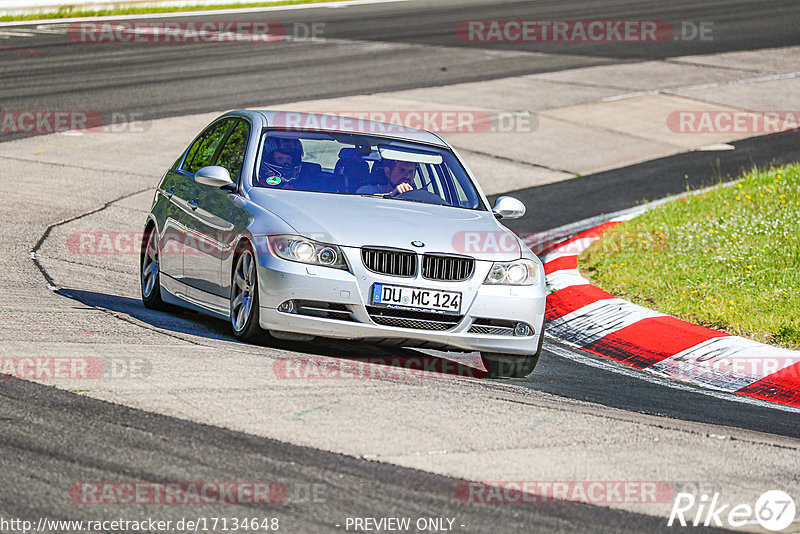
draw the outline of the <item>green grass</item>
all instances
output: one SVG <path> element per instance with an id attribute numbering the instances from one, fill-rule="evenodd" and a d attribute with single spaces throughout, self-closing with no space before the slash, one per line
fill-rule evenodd
<path id="1" fill-rule="evenodd" d="M 229 9 L 253 7 L 268 7 L 272 6 L 329 2 L 337 0 L 275 0 L 255 3 L 242 3 L 211 5 L 162 7 L 138 7 L 92 10 L 81 9 L 77 6 L 71 7 L 63 7 L 56 11 L 50 12 L 0 16 L 0 22 L 15 21 L 33 21 L 60 18 L 127 15 L 167 13 L 211 10 L 218 9 Z"/>
<path id="2" fill-rule="evenodd" d="M 616 226 L 579 257 L 579 267 L 585 276 L 612 294 L 685 320 L 763 342 L 795 349 L 800 348 L 800 163 L 783 167 L 753 170 L 732 186 L 722 187 L 656 208 L 635 219 Z"/>

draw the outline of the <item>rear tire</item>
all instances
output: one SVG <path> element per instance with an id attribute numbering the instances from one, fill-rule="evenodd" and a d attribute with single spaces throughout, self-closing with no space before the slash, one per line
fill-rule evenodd
<path id="1" fill-rule="evenodd" d="M 481 355 L 482 362 L 488 373 L 487 378 L 524 378 L 533 372 L 538 362 L 542 349 L 544 333 L 543 328 L 540 332 L 538 347 L 535 354 L 521 356 L 497 353 L 482 352 Z"/>
<path id="2" fill-rule="evenodd" d="M 248 244 L 243 244 L 234 259 L 234 267 L 231 277 L 230 316 L 231 325 L 235 338 L 249 342 L 264 336 L 265 332 L 260 328 L 259 321 L 258 278 L 255 258 L 252 247 Z"/>
<path id="3" fill-rule="evenodd" d="M 142 300 L 145 307 L 149 309 L 164 311 L 169 308 L 163 301 L 161 297 L 160 286 L 160 278 L 159 255 L 156 228 L 153 224 L 144 235 L 142 240 L 140 258 L 140 280 Z"/>

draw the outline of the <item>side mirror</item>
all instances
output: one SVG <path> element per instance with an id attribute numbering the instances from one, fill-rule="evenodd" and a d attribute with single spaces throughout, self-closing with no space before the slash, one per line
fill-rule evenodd
<path id="1" fill-rule="evenodd" d="M 220 189 L 232 191 L 236 191 L 236 185 L 231 179 L 229 171 L 225 168 L 220 166 L 209 166 L 199 169 L 195 174 L 195 181 L 201 184 Z"/>
<path id="2" fill-rule="evenodd" d="M 495 204 L 492 210 L 496 218 L 501 219 L 518 219 L 525 215 L 526 211 L 525 205 L 517 199 L 509 196 L 501 196 L 496 199 Z"/>

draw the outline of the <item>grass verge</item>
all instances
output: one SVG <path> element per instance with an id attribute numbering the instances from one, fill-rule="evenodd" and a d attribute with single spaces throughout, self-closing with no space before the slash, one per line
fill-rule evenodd
<path id="1" fill-rule="evenodd" d="M 584 276 L 614 295 L 679 318 L 759 341 L 800 350 L 800 163 L 786 166 L 752 170 L 733 186 L 723 187 L 662 206 L 614 227 L 579 257 L 579 266 Z"/>
<path id="2" fill-rule="evenodd" d="M 243 8 L 254 7 L 268 7 L 286 5 L 318 3 L 332 2 L 338 0 L 274 0 L 262 2 L 191 6 L 135 7 L 92 10 L 81 9 L 76 6 L 72 6 L 61 8 L 57 11 L 16 15 L 6 15 L 0 16 L 0 22 L 19 21 L 32 21 L 52 19 L 83 17 L 91 17 L 129 15 L 169 13 Z"/>

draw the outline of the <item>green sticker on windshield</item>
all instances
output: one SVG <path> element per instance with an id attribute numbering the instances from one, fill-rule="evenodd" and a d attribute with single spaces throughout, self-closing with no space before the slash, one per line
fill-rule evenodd
<path id="1" fill-rule="evenodd" d="M 281 178 L 277 176 L 271 176 L 266 179 L 266 183 L 269 185 L 276 185 L 280 184 L 281 180 Z"/>

